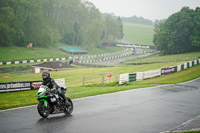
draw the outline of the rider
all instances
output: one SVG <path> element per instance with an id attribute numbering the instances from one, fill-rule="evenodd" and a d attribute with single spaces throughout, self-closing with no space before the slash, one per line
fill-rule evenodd
<path id="1" fill-rule="evenodd" d="M 62 97 L 64 100 L 64 104 L 66 102 L 67 104 L 66 99 L 65 95 L 62 93 L 62 92 L 60 87 L 58 86 L 54 80 L 54 78 L 53 80 L 50 76 L 50 73 L 47 71 L 46 71 L 42 73 L 42 78 L 43 80 L 42 85 L 44 85 L 49 86 L 47 87 L 51 89 L 51 91 L 59 90 L 58 91 L 58 95 Z M 58 98 L 57 100 L 59 105 L 60 105 Z"/>

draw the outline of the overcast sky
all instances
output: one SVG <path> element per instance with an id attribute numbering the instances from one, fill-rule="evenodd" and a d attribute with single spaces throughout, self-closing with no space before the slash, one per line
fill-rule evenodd
<path id="1" fill-rule="evenodd" d="M 117 16 L 124 17 L 130 17 L 135 15 L 139 17 L 143 17 L 147 19 L 150 19 L 154 21 L 156 19 L 162 19 L 167 18 L 172 14 L 179 11 L 182 7 L 187 6 L 191 8 L 191 9 L 195 9 L 197 6 L 200 7 L 200 0 L 86 0 L 92 3 L 103 13 L 113 13 Z"/>

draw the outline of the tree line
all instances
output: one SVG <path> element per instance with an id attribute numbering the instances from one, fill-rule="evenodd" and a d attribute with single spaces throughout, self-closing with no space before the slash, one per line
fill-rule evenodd
<path id="1" fill-rule="evenodd" d="M 153 25 L 153 21 L 148 19 L 146 19 L 142 17 L 133 16 L 131 17 L 123 17 L 121 18 L 123 22 L 130 23 L 140 24 L 149 25 Z"/>
<path id="2" fill-rule="evenodd" d="M 194 51 L 199 51 L 200 49 L 200 9 L 198 6 L 195 10 L 188 8 L 190 7 L 183 7 L 179 12 L 172 14 L 169 18 L 164 21 L 162 21 L 158 24 L 155 24 L 154 29 L 155 33 L 153 39 L 154 44 L 155 44 L 160 51 L 164 54 L 175 54 Z"/>
<path id="3" fill-rule="evenodd" d="M 70 45 L 78 45 L 86 48 L 92 45 L 98 46 L 104 41 L 111 41 L 123 38 L 123 27 L 122 22 L 120 17 L 116 18 L 111 15 L 102 15 L 96 7 L 92 3 L 88 2 L 81 2 L 81 0 L 0 0 L 0 46 L 25 46 L 29 43 L 33 43 L 34 46 L 47 47 L 56 43 L 61 42 Z"/>

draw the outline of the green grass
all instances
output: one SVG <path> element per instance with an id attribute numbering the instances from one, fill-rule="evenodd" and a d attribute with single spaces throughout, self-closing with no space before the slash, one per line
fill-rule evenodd
<path id="1" fill-rule="evenodd" d="M 56 58 L 60 58 L 72 56 L 72 55 L 62 51 L 57 48 L 59 47 L 49 48 L 40 48 L 34 47 L 31 49 L 29 49 L 25 47 L 0 47 L 0 62 L 13 61 L 18 61 L 34 59 Z M 103 49 L 98 48 L 94 46 L 95 47 L 89 47 L 88 52 L 88 54 L 98 54 L 109 53 L 119 51 L 121 51 L 125 48 L 115 47 L 106 47 Z M 81 55 L 77 55 L 75 56 L 79 56 Z M 59 45 L 62 46 L 64 45 Z M 67 44 L 66 46 L 68 46 Z"/>
<path id="2" fill-rule="evenodd" d="M 139 44 L 150 45 L 154 45 L 153 42 L 153 36 L 154 32 L 153 30 L 153 26 L 142 25 L 130 23 L 123 23 L 124 35 L 123 39 L 134 44 Z"/>
<path id="3" fill-rule="evenodd" d="M 66 57 L 70 55 L 69 54 L 61 51 L 57 48 L 34 48 L 30 49 L 23 47 L 1 47 L 0 50 L 0 61 L 4 62 L 9 61 L 18 61 L 34 59 L 39 59 L 50 58 L 54 58 L 58 57 L 58 58 L 62 57 Z"/>
<path id="4" fill-rule="evenodd" d="M 191 52 L 193 53 L 188 53 L 180 54 L 172 55 L 158 56 L 159 54 L 154 55 L 150 57 L 148 57 L 141 59 L 133 61 L 128 61 L 124 64 L 139 63 L 152 63 L 157 62 L 155 63 L 170 62 L 180 62 L 191 61 L 197 59 L 199 59 L 200 57 L 200 52 Z"/>
<path id="5" fill-rule="evenodd" d="M 88 50 L 88 54 L 92 55 L 99 54 L 112 53 L 113 52 L 122 51 L 125 49 L 121 47 L 105 47 L 101 48 L 93 47 L 89 47 Z"/>
<path id="6" fill-rule="evenodd" d="M 200 133 L 200 131 L 187 131 L 185 132 L 167 132 L 170 133 Z"/>
<path id="7" fill-rule="evenodd" d="M 103 68 L 88 68 L 80 67 L 73 69 L 69 69 L 55 72 L 51 72 L 51 77 L 53 77 L 55 79 L 61 78 L 65 78 L 66 82 L 65 82 L 67 86 L 78 86 L 82 85 L 83 79 L 83 75 L 87 80 L 89 82 L 97 83 L 102 82 L 102 77 L 105 72 L 110 72 L 118 74 L 127 73 L 141 72 L 149 70 L 158 69 L 163 67 L 167 67 L 173 65 L 178 64 L 180 63 L 175 63 L 171 62 L 173 63 L 164 63 L 152 64 L 144 65 L 136 66 L 138 65 L 133 65 L 113 67 Z M 33 74 L 20 75 L 12 74 L 6 73 L 8 74 L 4 74 L 0 75 L 0 81 L 1 83 L 13 81 L 28 81 L 41 80 L 41 73 L 37 74 Z"/>
<path id="8" fill-rule="evenodd" d="M 108 85 L 94 84 L 95 83 L 102 83 L 102 77 L 105 72 L 110 72 L 118 74 L 127 73 L 141 72 L 149 70 L 157 69 L 170 66 L 177 65 L 184 62 L 175 62 L 176 57 L 184 58 L 187 57 L 190 59 L 196 58 L 200 54 L 197 52 L 195 53 L 190 53 L 178 55 L 158 56 L 146 58 L 140 60 L 145 62 L 149 60 L 155 63 L 158 59 L 163 62 L 154 64 L 136 65 L 127 65 L 127 63 L 131 63 L 131 61 L 123 64 L 118 65 L 114 67 L 104 68 L 94 68 L 78 67 L 74 69 L 71 69 L 54 72 L 51 72 L 51 77 L 55 79 L 61 78 L 65 78 L 65 84 L 69 87 L 68 96 L 72 98 L 76 98 L 89 96 L 96 95 L 121 91 L 138 88 L 148 87 L 157 84 L 169 84 L 178 83 L 194 79 L 200 77 L 200 66 L 199 64 L 191 68 L 179 72 L 150 79 L 136 82 L 132 82 L 127 84 L 123 86 L 119 86 L 116 82 Z M 0 94 L 0 109 L 4 109 L 23 106 L 36 104 L 37 102 L 35 95 L 36 89 L 32 91 L 16 92 L 8 93 L 4 93 Z M 22 81 L 41 80 L 41 74 L 32 74 L 18 75 L 11 73 L 5 74 L 0 74 L 0 83 L 14 81 Z M 93 83 L 93 85 L 86 85 L 86 87 L 82 87 L 83 75 L 87 80 L 85 81 Z M 163 60 L 168 60 L 168 62 L 164 62 Z"/>
<path id="9" fill-rule="evenodd" d="M 117 65 L 115 67 L 101 68 L 92 68 L 82 67 L 78 67 L 74 69 L 69 69 L 55 72 L 51 72 L 51 76 L 55 79 L 60 78 L 65 78 L 66 82 L 66 85 L 70 87 L 75 86 L 81 86 L 83 81 L 83 75 L 87 80 L 88 82 L 92 81 L 94 83 L 98 83 L 102 82 L 102 77 L 105 72 L 110 72 L 118 74 L 127 73 L 141 72 L 149 70 L 158 69 L 160 69 L 166 67 L 178 65 L 184 63 L 184 61 L 182 62 L 175 62 L 176 57 L 180 56 L 181 58 L 184 57 L 191 57 L 188 59 L 193 59 L 193 57 L 199 56 L 200 52 L 195 52 L 197 53 L 190 53 L 178 55 L 161 56 L 157 57 L 158 56 L 141 59 L 140 62 L 146 62 L 150 60 L 152 62 L 162 61 L 163 62 L 154 64 L 134 65 L 128 65 L 126 64 L 130 64 L 135 61 L 133 61 L 127 62 L 123 64 Z M 34 74 L 18 75 L 10 73 L 5 73 L 7 74 L 0 74 L 0 83 L 8 82 L 13 81 L 26 81 L 37 80 L 41 80 L 41 74 Z M 164 60 L 169 60 L 167 61 Z"/>
<path id="10" fill-rule="evenodd" d="M 4 93 L 0 93 L 0 110 L 12 108 L 24 106 L 33 105 L 37 104 L 38 102 L 36 98 L 36 94 L 37 90 L 29 90 L 31 91 L 16 92 Z M 151 85 L 135 85 L 133 86 L 117 86 L 107 87 L 103 86 L 97 87 L 74 87 L 68 88 L 67 96 L 73 99 L 75 98 L 79 98 L 84 97 L 98 95 L 107 93 L 111 93 L 119 91 L 129 90 L 132 89 L 148 87 L 153 86 Z"/>
<path id="11" fill-rule="evenodd" d="M 116 82 L 112 84 L 104 85 L 99 84 L 93 85 L 89 85 L 85 87 L 80 86 L 72 87 L 68 87 L 68 91 L 67 96 L 73 99 L 76 98 L 91 96 L 103 94 L 107 93 L 111 93 L 115 92 L 128 90 L 133 89 L 149 87 L 153 86 L 156 84 L 166 84 L 177 83 L 186 81 L 200 77 L 200 73 L 196 73 L 200 70 L 200 65 L 198 65 L 183 71 L 155 78 L 141 81 L 128 83 L 125 85 L 119 86 Z M 38 90 L 30 90 L 32 91 L 15 92 L 5 93 L 1 93 L 0 96 L 0 110 L 5 109 L 24 106 L 37 104 L 37 101 L 35 95 L 37 91 Z"/>

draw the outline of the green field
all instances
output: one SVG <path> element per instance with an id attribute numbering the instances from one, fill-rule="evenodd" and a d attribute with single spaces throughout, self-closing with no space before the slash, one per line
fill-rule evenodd
<path id="1" fill-rule="evenodd" d="M 123 39 L 134 44 L 139 44 L 150 45 L 154 45 L 153 42 L 153 36 L 154 32 L 153 29 L 154 27 L 152 26 L 142 25 L 130 23 L 123 23 L 124 34 L 124 38 Z"/>
<path id="2" fill-rule="evenodd" d="M 134 64 L 141 63 L 167 63 L 172 62 L 170 63 L 175 62 L 173 63 L 180 62 L 189 61 L 194 60 L 200 58 L 200 52 L 193 52 L 191 53 L 180 54 L 172 55 L 162 55 L 164 56 L 159 55 L 159 53 L 155 55 L 153 55 L 150 57 L 145 58 L 133 61 L 129 61 L 125 62 L 125 64 L 129 64 L 136 63 Z"/>
<path id="3" fill-rule="evenodd" d="M 72 55 L 62 51 L 57 48 L 59 47 L 49 48 L 40 48 L 34 47 L 31 49 L 29 49 L 25 47 L 0 47 L 0 62 L 13 61 L 18 61 L 34 59 L 57 58 L 67 57 L 72 56 Z M 106 47 L 102 49 L 95 47 L 89 47 L 88 50 L 88 54 L 98 54 L 109 53 L 118 51 L 122 51 L 123 49 L 124 48 L 116 47 Z M 77 56 L 79 56 L 78 54 Z"/>
<path id="4" fill-rule="evenodd" d="M 81 82 L 79 78 L 76 76 L 77 79 L 74 78 L 75 82 L 74 80 L 75 85 L 71 86 L 68 87 L 68 91 L 67 96 L 73 99 L 76 98 L 91 96 L 103 94 L 107 93 L 111 93 L 119 91 L 123 91 L 133 89 L 155 86 L 155 84 L 165 84 L 178 83 L 194 79 L 200 77 L 200 73 L 196 73 L 200 71 L 200 65 L 198 65 L 183 71 L 167 75 L 162 76 L 155 78 L 136 82 L 132 82 L 122 86 L 119 86 L 117 82 L 112 83 L 103 85 L 102 84 L 98 84 L 82 87 L 84 86 L 77 86 L 81 84 L 77 81 Z M 25 106 L 37 104 L 36 95 L 37 90 L 33 90 L 29 91 L 18 92 L 4 93 L 0 93 L 0 110 L 5 109 L 7 109 L 17 107 Z M 52 77 L 56 77 L 56 73 L 50 73 L 53 74 Z M 27 78 L 31 78 L 29 76 L 27 74 Z M 70 85 L 69 81 L 67 81 L 68 84 Z M 71 74 L 74 76 L 76 75 Z"/>
<path id="5" fill-rule="evenodd" d="M 25 47 L 0 47 L 0 62 L 13 61 L 18 61 L 34 59 L 54 58 L 59 58 L 73 56 L 69 54 L 61 51 L 57 48 L 63 46 L 69 46 L 65 44 L 56 44 L 56 45 L 49 48 L 42 48 L 34 47 L 34 44 L 32 49 L 29 49 Z M 153 26 L 140 25 L 138 24 L 123 23 L 124 31 L 124 37 L 123 39 L 134 44 L 138 44 L 153 45 L 153 41 L 152 43 L 154 31 L 153 30 Z M 123 48 L 113 47 L 106 47 L 102 49 L 93 46 L 88 48 L 88 53 L 89 55 L 94 54 L 99 54 L 108 53 L 112 52 L 119 51 L 123 50 Z"/>
<path id="6" fill-rule="evenodd" d="M 149 70 L 158 69 L 165 67 L 173 66 L 181 64 L 187 61 L 183 60 L 186 58 L 189 60 L 191 60 L 195 59 L 200 56 L 200 52 L 193 52 L 195 53 L 190 53 L 177 55 L 159 56 L 154 55 L 154 56 L 142 59 L 140 59 L 137 61 L 132 61 L 126 62 L 122 64 L 116 65 L 115 67 L 99 68 L 91 68 L 75 66 L 77 67 L 74 69 L 69 69 L 55 72 L 51 72 L 52 77 L 56 79 L 61 78 L 65 78 L 66 82 L 66 85 L 70 87 L 75 86 L 81 86 L 83 81 L 83 75 L 87 80 L 88 78 L 88 82 L 97 83 L 101 83 L 102 81 L 102 77 L 105 72 L 110 72 L 118 74 L 127 73 L 141 72 Z M 41 74 L 30 74 L 20 75 L 8 73 L 2 73 L 4 74 L 0 74 L 0 81 L 1 83 L 5 82 L 16 81 L 26 81 L 37 80 L 41 80 Z M 148 61 L 155 62 L 159 62 L 157 63 L 146 64 L 140 65 L 131 65 L 133 62 L 137 62 L 142 63 Z M 175 59 L 184 59 L 182 60 L 178 60 L 178 61 Z"/>

